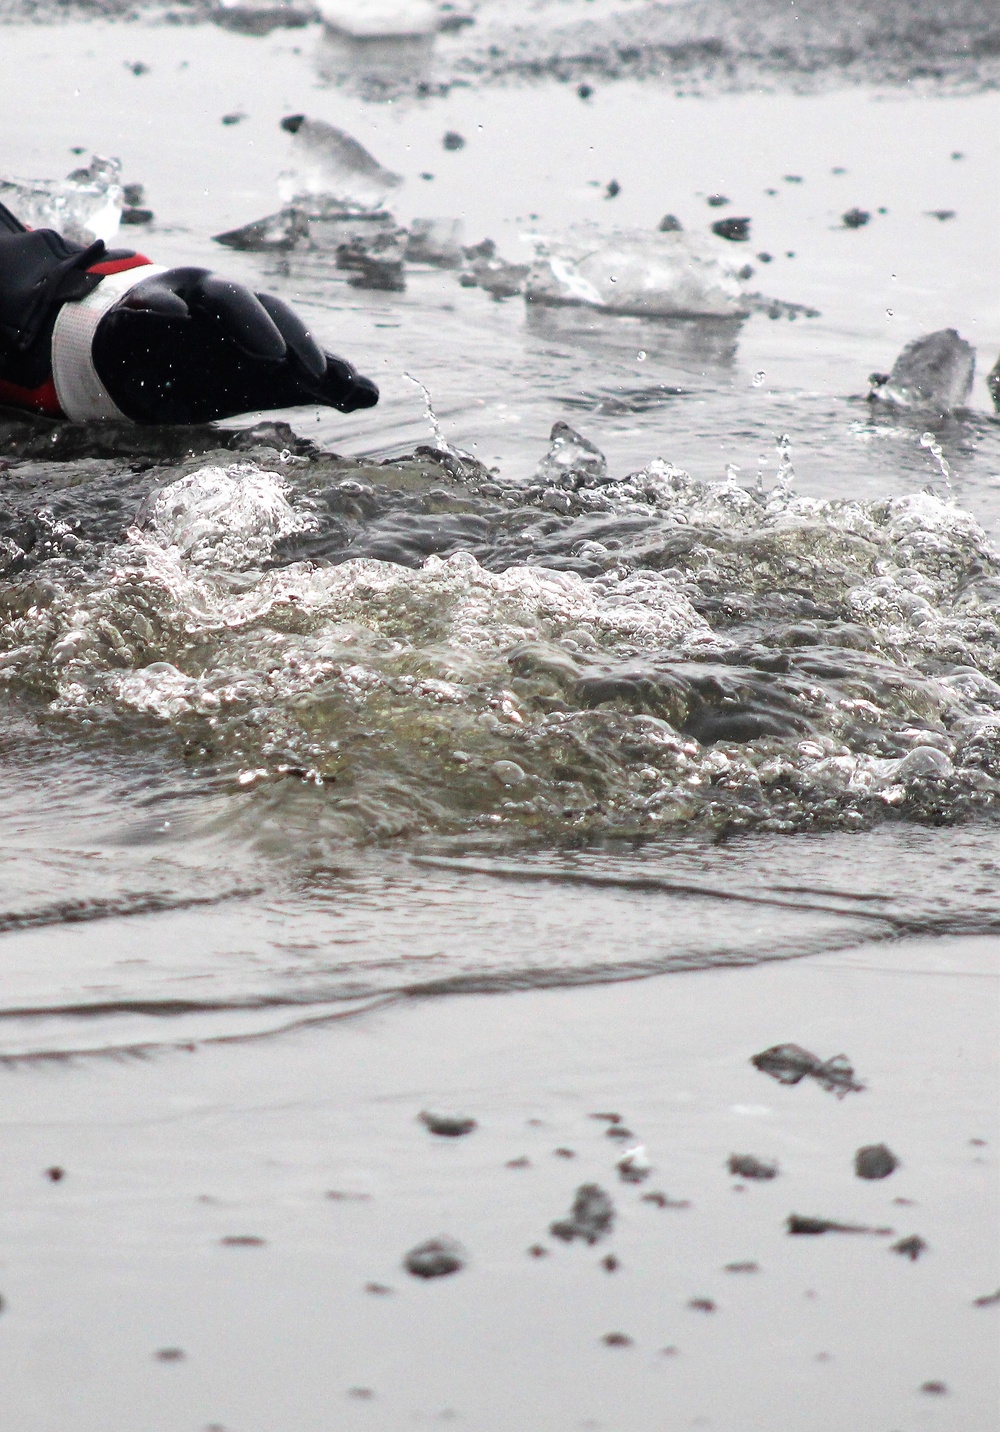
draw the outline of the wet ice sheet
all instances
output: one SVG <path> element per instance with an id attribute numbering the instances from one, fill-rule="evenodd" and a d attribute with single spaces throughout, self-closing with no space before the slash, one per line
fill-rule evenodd
<path id="1" fill-rule="evenodd" d="M 582 1424 L 645 1432 L 653 1422 L 770 1432 L 776 1422 L 815 1432 L 841 1426 L 927 1427 L 949 1432 L 995 1425 L 995 1308 L 972 1305 L 998 1286 L 995 1114 L 997 1026 L 995 941 L 964 939 L 861 949 L 785 966 L 688 975 L 630 986 L 427 1003 L 267 1046 L 4 1073 L 4 1331 L 0 1346 L 6 1403 L 21 1432 L 43 1432 L 68 1419 L 81 1432 L 124 1426 L 326 1427 L 400 1429 L 424 1423 L 577 1432 Z M 811 1082 L 785 1088 L 752 1068 L 750 1055 L 789 1036 L 827 1055 L 846 1050 L 867 1088 L 840 1101 Z M 589 1180 L 607 1189 L 618 1212 L 614 1233 L 594 1250 L 549 1238 L 548 1228 Z M 416 1244 L 444 1234 L 460 1240 L 470 1256 L 465 1271 L 427 1286 L 402 1272 L 402 1255 Z M 646 1146 L 654 1171 L 643 1185 L 624 1184 L 614 1170 L 622 1149 L 592 1112 L 617 1111 Z M 789 1212 L 894 1228 L 894 1238 L 787 1236 Z M 903 1162 L 890 1179 L 867 1183 L 854 1176 L 855 1149 L 882 1140 Z M 479 1120 L 467 1139 L 435 1139 L 415 1117 L 423 1109 L 451 1108 Z M 778 1161 L 779 1177 L 737 1190 L 725 1164 L 734 1151 Z M 915 1232 L 930 1246 L 915 1264 L 887 1245 Z M 642 1196 L 653 1189 L 689 1207 L 659 1207 Z M 263 1245 L 226 1248 L 219 1240 L 250 1235 Z M 154 1354 L 172 1346 L 185 1356 L 168 1365 Z M 622 1332 L 632 1344 L 608 1348 L 603 1336 Z M 946 1384 L 944 1396 L 919 1391 L 930 1380 Z M 55 1164 L 67 1171 L 55 1185 L 42 1172 Z M 599 1263 L 608 1251 L 620 1261 L 612 1274 Z"/>

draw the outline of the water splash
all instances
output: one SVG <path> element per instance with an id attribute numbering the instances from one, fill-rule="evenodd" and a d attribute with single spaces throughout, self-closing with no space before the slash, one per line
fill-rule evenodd
<path id="1" fill-rule="evenodd" d="M 945 457 L 941 446 L 931 431 L 925 431 L 920 438 L 920 445 L 929 451 L 937 463 L 945 484 L 949 500 L 954 502 L 955 498 L 950 466 Z"/>
<path id="2" fill-rule="evenodd" d="M 436 447 L 441 451 L 457 456 L 462 455 L 447 441 L 433 405 L 432 395 L 427 387 L 421 380 L 404 370 L 403 377 L 420 389 L 423 396 L 425 408 L 425 417 L 431 429 Z"/>

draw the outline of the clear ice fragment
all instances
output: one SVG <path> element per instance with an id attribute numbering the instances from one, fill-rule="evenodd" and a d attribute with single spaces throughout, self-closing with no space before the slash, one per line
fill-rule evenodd
<path id="1" fill-rule="evenodd" d="M 744 317 L 750 308 L 734 266 L 698 236 L 675 230 L 601 232 L 581 228 L 560 239 L 534 239 L 536 254 L 525 288 L 526 299 L 538 303 L 584 305 L 624 314 L 727 318 Z"/>
<path id="2" fill-rule="evenodd" d="M 436 218 L 416 218 L 411 224 L 404 258 L 409 262 L 426 264 L 441 268 L 458 268 L 462 262 L 462 223 L 461 219 Z"/>
<path id="3" fill-rule="evenodd" d="M 427 0 L 322 0 L 318 8 L 326 26 L 357 40 L 380 38 L 385 39 L 414 38 L 434 35 L 437 28 L 438 16 L 435 7 Z"/>
<path id="4" fill-rule="evenodd" d="M 946 414 L 963 405 L 971 390 L 975 368 L 975 349 L 953 329 L 944 329 L 921 337 L 906 345 L 897 358 L 887 379 L 880 381 L 882 375 L 874 375 L 869 400 L 899 409 L 914 409 L 931 413 Z"/>
<path id="5" fill-rule="evenodd" d="M 214 241 L 233 249 L 254 252 L 289 252 L 309 236 L 308 219 L 301 209 L 290 206 L 276 213 L 233 230 L 214 236 Z"/>
<path id="6" fill-rule="evenodd" d="M 292 135 L 292 164 L 279 178 L 279 194 L 285 204 L 296 204 L 310 212 L 342 209 L 363 211 L 377 209 L 389 193 L 403 183 L 403 177 L 386 169 L 356 140 L 346 132 L 326 122 L 301 115 L 291 115 L 282 120 L 282 127 Z"/>
<path id="7" fill-rule="evenodd" d="M 73 242 L 89 244 L 99 239 L 109 242 L 118 230 L 124 198 L 120 182 L 121 166 L 120 160 L 94 155 L 89 165 L 75 170 L 64 180 L 0 178 L 0 201 L 31 229 L 54 229 Z"/>
<path id="8" fill-rule="evenodd" d="M 535 478 L 549 485 L 575 487 L 596 485 L 608 481 L 607 464 L 604 455 L 596 446 L 563 421 L 557 421 L 550 432 L 550 447 L 537 468 Z"/>

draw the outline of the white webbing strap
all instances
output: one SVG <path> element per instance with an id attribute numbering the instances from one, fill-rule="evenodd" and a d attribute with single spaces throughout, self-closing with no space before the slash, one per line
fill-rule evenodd
<path id="1" fill-rule="evenodd" d="M 148 264 L 118 273 L 104 276 L 99 286 L 84 298 L 65 302 L 56 319 L 52 341 L 52 375 L 61 409 L 72 422 L 99 420 L 131 421 L 115 404 L 96 371 L 92 354 L 92 341 L 101 318 L 123 295 L 140 282 L 166 271 L 163 266 Z"/>

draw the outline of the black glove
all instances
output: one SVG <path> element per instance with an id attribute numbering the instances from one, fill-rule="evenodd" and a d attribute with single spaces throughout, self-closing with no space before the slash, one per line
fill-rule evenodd
<path id="1" fill-rule="evenodd" d="M 291 308 L 273 295 L 259 294 L 198 267 L 174 268 L 136 284 L 102 316 L 93 337 L 92 352 L 94 368 L 117 407 L 134 422 L 153 424 L 195 424 L 248 412 L 314 404 L 330 405 L 345 413 L 376 405 L 380 394 L 374 382 L 358 374 L 350 364 L 323 351 Z"/>

